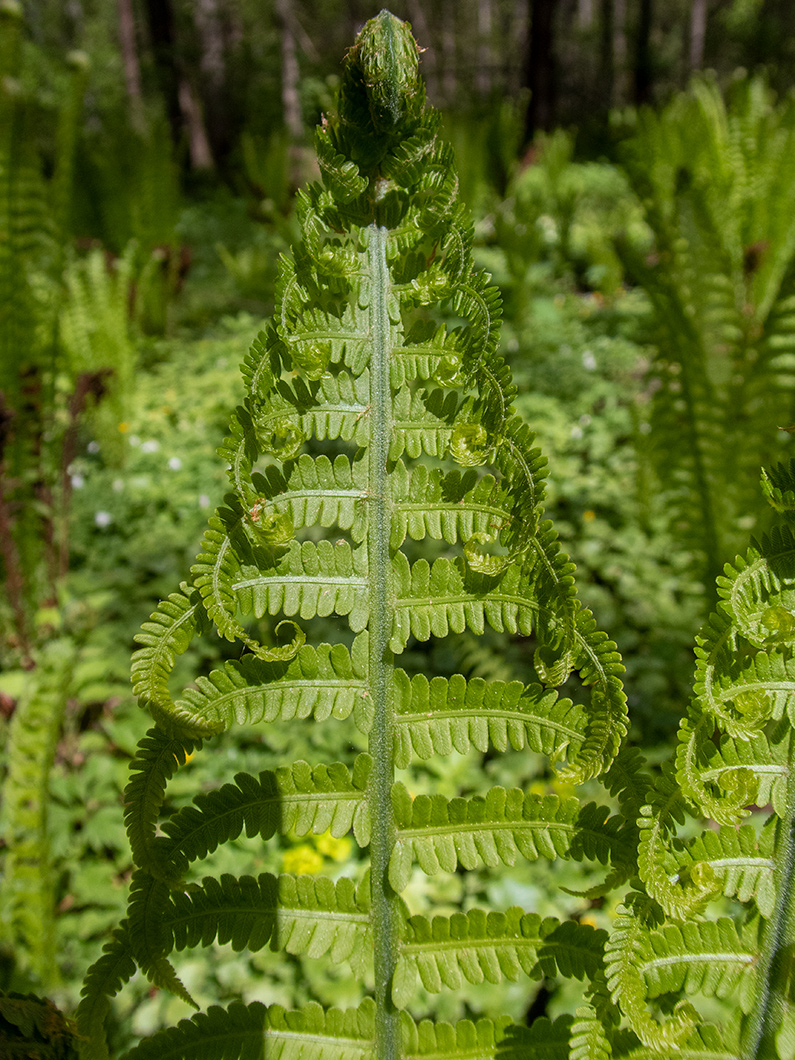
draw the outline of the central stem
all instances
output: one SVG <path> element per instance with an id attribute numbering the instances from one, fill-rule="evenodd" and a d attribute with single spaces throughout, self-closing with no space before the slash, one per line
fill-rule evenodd
<path id="1" fill-rule="evenodd" d="M 387 468 L 392 429 L 392 403 L 390 377 L 391 328 L 388 310 L 390 280 L 386 252 L 388 232 L 384 227 L 369 227 L 368 270 L 370 281 L 370 409 L 371 427 L 368 454 L 368 478 L 370 494 L 367 542 L 370 613 L 369 636 L 369 689 L 373 700 L 374 717 L 368 746 L 375 765 L 370 788 L 371 843 L 371 921 L 373 930 L 376 1016 L 376 1060 L 397 1060 L 400 1055 L 399 1019 L 391 1000 L 391 985 L 396 965 L 399 927 L 397 897 L 388 882 L 388 866 L 396 835 L 390 792 L 394 781 L 394 709 L 392 698 L 393 659 L 389 644 L 392 629 L 390 540 L 391 518 L 390 487 Z"/>
<path id="2" fill-rule="evenodd" d="M 757 1006 L 751 1021 L 743 1055 L 750 1060 L 761 1060 L 778 1055 L 776 1039 L 786 1017 L 786 989 L 789 979 L 788 965 L 795 935 L 795 819 L 795 772 L 791 768 L 788 780 L 786 812 L 777 823 L 775 867 L 773 875 L 776 903 L 771 917 L 765 922 L 761 940 L 761 957 L 757 971 Z"/>

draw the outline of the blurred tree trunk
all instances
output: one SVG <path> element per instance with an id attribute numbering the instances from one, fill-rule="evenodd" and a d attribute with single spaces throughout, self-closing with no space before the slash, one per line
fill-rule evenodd
<path id="1" fill-rule="evenodd" d="M 132 0 L 117 0 L 117 6 L 119 22 L 119 37 L 126 89 L 130 102 L 130 109 L 133 126 L 140 129 L 143 124 L 143 107 L 140 65 L 136 41 L 134 16 Z"/>
<path id="2" fill-rule="evenodd" d="M 188 139 L 188 145 L 191 168 L 198 170 L 209 170 L 214 168 L 214 162 L 204 122 L 200 98 L 194 90 L 187 76 L 183 75 L 179 77 L 178 90 L 178 98 L 181 112 Z"/>
<path id="3" fill-rule="evenodd" d="M 588 30 L 592 28 L 594 21 L 594 0 L 578 0 L 577 7 L 577 15 L 580 28 L 584 30 Z"/>
<path id="4" fill-rule="evenodd" d="M 526 49 L 526 72 L 525 83 L 531 92 L 526 121 L 526 138 L 529 142 L 539 130 L 549 130 L 554 125 L 555 107 L 555 72 L 553 20 L 556 0 L 532 0 L 530 7 L 530 28 L 528 45 Z"/>
<path id="5" fill-rule="evenodd" d="M 478 0 L 477 8 L 478 22 L 478 35 L 477 66 L 475 80 L 476 89 L 481 97 L 486 98 L 491 94 L 493 84 L 492 75 L 492 9 L 491 0 Z"/>
<path id="6" fill-rule="evenodd" d="M 218 0 L 195 0 L 194 19 L 201 46 L 199 69 L 201 76 L 201 96 L 204 107 L 205 127 L 211 143 L 213 157 L 221 160 L 230 152 L 233 127 L 227 104 L 227 78 L 223 28 Z"/>
<path id="7" fill-rule="evenodd" d="M 145 0 L 145 4 L 155 67 L 162 94 L 166 102 L 166 108 L 174 144 L 179 145 L 186 134 L 191 167 L 195 169 L 214 169 L 213 159 L 205 128 L 201 105 L 186 74 L 180 69 L 178 56 L 176 28 L 173 0 Z"/>
<path id="8" fill-rule="evenodd" d="M 295 28 L 295 17 L 291 0 L 276 0 L 276 10 L 281 26 L 282 79 L 281 84 L 284 123 L 292 143 L 299 143 L 303 138 L 304 132 L 299 93 L 300 72 L 297 55 Z"/>
<path id="9" fill-rule="evenodd" d="M 423 51 L 420 59 L 422 76 L 424 77 L 429 98 L 433 101 L 437 101 L 439 92 L 438 66 L 437 55 L 423 8 L 419 0 L 408 0 L 407 5 L 409 17 L 415 38 Z"/>
<path id="10" fill-rule="evenodd" d="M 688 66 L 690 74 L 701 69 L 703 65 L 707 18 L 707 0 L 692 0 L 691 11 Z"/>
<path id="11" fill-rule="evenodd" d="M 651 102 L 653 78 L 653 66 L 650 42 L 653 23 L 653 0 L 640 0 L 636 46 L 635 77 L 635 104 L 639 106 Z"/>
<path id="12" fill-rule="evenodd" d="M 612 42 L 613 60 L 613 86 L 612 105 L 618 107 L 625 105 L 628 98 L 627 84 L 628 66 L 627 25 L 627 0 L 613 0 L 613 38 Z"/>
<path id="13" fill-rule="evenodd" d="M 456 0 L 445 0 L 442 10 L 441 47 L 443 61 L 442 66 L 442 80 L 444 101 L 447 106 L 454 105 L 457 93 L 456 38 L 455 30 L 458 21 Z"/>
<path id="14" fill-rule="evenodd" d="M 601 0 L 601 22 L 599 68 L 599 77 L 600 93 L 604 111 L 607 112 L 612 104 L 614 88 L 614 56 L 613 39 L 614 13 L 613 0 Z"/>
<path id="15" fill-rule="evenodd" d="M 182 115 L 178 95 L 178 79 L 176 66 L 174 16 L 170 0 L 144 0 L 155 72 L 161 93 L 163 97 L 174 144 L 178 145 L 182 141 L 183 126 Z"/>

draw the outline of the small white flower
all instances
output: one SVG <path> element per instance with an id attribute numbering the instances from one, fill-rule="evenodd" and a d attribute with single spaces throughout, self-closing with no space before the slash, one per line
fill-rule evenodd
<path id="1" fill-rule="evenodd" d="M 144 441 L 140 448 L 143 453 L 153 453 L 158 451 L 160 447 L 160 443 L 155 439 Z"/>
<path id="2" fill-rule="evenodd" d="M 104 528 L 110 525 L 113 521 L 113 517 L 109 512 L 103 511 L 96 511 L 94 518 L 95 523 L 99 528 Z"/>
<path id="3" fill-rule="evenodd" d="M 129 444 L 133 447 L 139 446 L 141 441 L 139 436 L 133 434 L 129 436 Z"/>
<path id="4" fill-rule="evenodd" d="M 87 451 L 92 454 L 97 454 L 100 450 L 100 444 L 96 441 L 90 441 L 87 446 Z"/>
<path id="5" fill-rule="evenodd" d="M 597 365 L 596 358 L 591 350 L 585 350 L 582 355 L 582 363 L 585 368 L 590 371 L 594 370 Z"/>
<path id="6" fill-rule="evenodd" d="M 179 470 L 182 466 L 182 460 L 178 457 L 173 457 L 168 460 L 168 465 L 170 469 L 175 471 Z"/>
<path id="7" fill-rule="evenodd" d="M 201 494 L 198 499 L 198 503 L 200 508 L 205 509 L 210 506 L 210 500 L 209 496 L 205 494 Z"/>
<path id="8" fill-rule="evenodd" d="M 71 482 L 72 488 L 76 489 L 80 489 L 84 486 L 85 482 L 83 475 L 76 473 L 71 476 Z"/>
<path id="9" fill-rule="evenodd" d="M 119 478 L 113 480 L 112 484 L 112 488 L 114 492 L 121 492 L 124 488 L 124 481 Z"/>
<path id="10" fill-rule="evenodd" d="M 570 434 L 573 439 L 578 440 L 583 437 L 583 429 L 579 426 L 576 425 L 571 428 Z"/>
<path id="11" fill-rule="evenodd" d="M 587 413 L 580 416 L 579 421 L 580 425 L 584 427 L 591 425 L 592 420 L 591 416 Z"/>

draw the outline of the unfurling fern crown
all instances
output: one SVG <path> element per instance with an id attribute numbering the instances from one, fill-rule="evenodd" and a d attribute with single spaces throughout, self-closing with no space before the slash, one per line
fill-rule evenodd
<path id="1" fill-rule="evenodd" d="M 349 963 L 366 985 L 360 1007 L 345 1012 L 312 1004 L 296 1012 L 256 1004 L 214 1009 L 140 1044 L 131 1056 L 359 1058 L 518 1056 L 543 1042 L 546 1056 L 567 1056 L 571 1017 L 518 1029 L 503 1021 L 415 1024 L 406 1011 L 420 983 L 430 993 L 470 983 L 563 973 L 592 982 L 595 995 L 605 992 L 600 952 L 603 933 L 572 921 L 562 923 L 518 907 L 440 915 L 411 912 L 401 896 L 411 876 L 555 857 L 598 860 L 623 879 L 632 856 L 619 824 L 603 806 L 497 786 L 476 797 L 413 796 L 396 775 L 415 761 L 473 748 L 483 752 L 525 748 L 567 763 L 563 775 L 576 782 L 611 770 L 627 726 L 619 655 L 576 598 L 571 566 L 543 512 L 544 462 L 527 427 L 513 413 L 511 376 L 498 351 L 500 295 L 471 259 L 472 223 L 459 203 L 452 150 L 438 139 L 439 116 L 426 106 L 410 27 L 384 11 L 366 25 L 347 57 L 337 113 L 318 129 L 316 144 L 322 180 L 298 195 L 301 240 L 282 265 L 276 317 L 254 342 L 242 369 L 247 390 L 224 445 L 232 490 L 211 520 L 189 582 L 163 602 L 140 633 L 133 674 L 136 693 L 156 721 L 135 761 L 127 796 L 128 828 L 136 865 L 127 917 L 88 977 L 80 1014 L 90 1056 L 103 1056 L 101 1025 L 111 997 L 139 966 L 153 983 L 189 997 L 169 959 L 173 951 L 220 941 L 239 949 L 275 948 Z M 232 725 L 309 719 L 357 726 L 369 747 L 352 765 L 297 762 L 258 776 L 242 774 L 157 826 L 168 780 L 192 749 Z M 262 874 L 182 885 L 188 866 L 239 834 L 322 833 L 329 828 L 369 849 L 369 871 L 359 880 Z M 413 674 L 395 665 L 406 647 L 487 628 L 530 638 L 538 681 L 527 684 Z M 174 702 L 167 679 L 195 633 L 210 628 L 243 646 L 243 657 L 204 677 Z M 625 801 L 635 799 L 632 763 L 619 758 L 610 775 L 611 788 Z M 313 619 L 338 617 L 336 643 L 310 644 Z M 559 698 L 555 690 L 576 672 L 582 689 L 577 702 Z M 243 615 L 277 619 L 269 637 Z"/>

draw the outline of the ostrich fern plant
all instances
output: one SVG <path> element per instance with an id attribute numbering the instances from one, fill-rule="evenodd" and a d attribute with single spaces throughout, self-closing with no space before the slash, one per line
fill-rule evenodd
<path id="1" fill-rule="evenodd" d="M 80 1015 L 91 1055 L 102 1055 L 99 1027 L 107 1001 L 138 964 L 154 982 L 186 996 L 168 959 L 172 949 L 230 939 L 236 948 L 270 946 L 348 961 L 372 983 L 372 995 L 348 1015 L 312 1007 L 294 1016 L 260 1006 L 213 1011 L 173 1033 L 177 1051 L 218 1035 L 219 1053 L 256 1032 L 302 1056 L 301 1034 L 321 1056 L 349 1056 L 371 1048 L 381 1058 L 454 1047 L 462 1056 L 503 1036 L 501 1024 L 408 1030 L 400 1017 L 420 979 L 428 990 L 517 975 L 561 963 L 583 978 L 599 965 L 597 932 L 587 925 L 555 923 L 519 909 L 471 911 L 448 917 L 410 915 L 401 896 L 416 863 L 426 874 L 545 857 L 622 859 L 626 847 L 604 808 L 498 786 L 475 798 L 411 797 L 395 771 L 450 750 L 528 748 L 567 761 L 571 780 L 594 777 L 610 767 L 626 728 L 620 657 L 577 600 L 568 563 L 542 514 L 544 463 L 528 429 L 511 414 L 511 379 L 498 353 L 499 295 L 472 263 L 470 221 L 457 200 L 452 151 L 437 140 L 438 116 L 425 108 L 416 48 L 408 27 L 385 11 L 366 26 L 348 57 L 337 114 L 317 134 L 322 181 L 299 196 L 302 240 L 283 267 L 276 319 L 254 343 L 243 369 L 248 391 L 224 446 L 233 490 L 211 521 L 191 582 L 164 602 L 145 626 L 134 662 L 134 688 L 157 722 L 139 750 L 127 796 L 127 819 L 136 865 L 127 919 L 88 978 Z M 295 763 L 255 776 L 241 775 L 156 829 L 167 781 L 191 750 L 231 725 L 308 719 L 348 723 L 367 735 L 369 750 L 352 765 Z M 322 832 L 329 828 L 369 847 L 369 870 L 362 881 L 285 876 L 209 879 L 196 889 L 180 886 L 189 864 L 239 833 Z M 484 629 L 484 624 L 512 634 L 533 635 L 541 687 L 410 676 L 395 663 L 408 644 Z M 221 636 L 242 643 L 246 653 L 172 702 L 167 683 L 174 658 L 210 622 Z M 337 643 L 310 645 L 301 626 L 317 616 L 339 616 Z M 284 616 L 275 631 L 284 643 L 266 644 L 238 615 Z M 582 703 L 559 699 L 553 690 L 575 669 L 582 676 Z M 434 562 L 413 555 L 411 544 L 439 542 Z M 155 1040 L 137 1050 L 141 1057 L 163 1047 Z"/>
<path id="2" fill-rule="evenodd" d="M 347 1011 L 312 1003 L 293 1011 L 257 1003 L 214 1007 L 135 1045 L 129 1059 L 260 1057 L 393 1060 L 424 1057 L 580 1060 L 617 1056 L 788 1057 L 792 1051 L 771 1041 L 789 1003 L 782 987 L 791 931 L 789 868 L 793 791 L 788 777 L 790 656 L 795 630 L 791 533 L 782 531 L 725 576 L 723 609 L 704 635 L 697 693 L 675 768 L 654 787 L 635 752 L 620 749 L 627 727 L 619 655 L 576 596 L 571 567 L 543 513 L 544 464 L 527 427 L 511 413 L 511 377 L 497 351 L 500 299 L 470 258 L 471 225 L 458 203 L 451 150 L 437 140 L 437 116 L 425 108 L 415 45 L 407 25 L 385 11 L 366 25 L 347 58 L 337 112 L 318 132 L 321 181 L 300 196 L 301 241 L 283 263 L 276 319 L 254 342 L 243 369 L 247 390 L 224 446 L 232 490 L 212 519 L 189 582 L 163 602 L 140 633 L 133 674 L 136 692 L 156 723 L 139 747 L 127 793 L 127 825 L 136 864 L 126 917 L 87 976 L 78 1018 L 86 1060 L 107 1056 L 103 1026 L 112 998 L 137 971 L 192 1003 L 172 961 L 173 952 L 217 942 L 347 962 L 364 995 Z M 450 914 L 408 907 L 410 878 L 540 859 L 566 858 L 606 866 L 607 878 L 590 896 L 625 896 L 612 933 L 520 908 L 473 908 Z M 352 764 L 292 762 L 258 775 L 243 773 L 160 822 L 169 781 L 191 753 L 232 725 L 311 724 L 354 726 L 369 746 Z M 411 764 L 471 748 L 494 755 L 512 748 L 545 754 L 572 785 L 602 776 L 616 808 L 498 786 L 473 796 L 410 795 Z M 357 878 L 267 874 L 189 880 L 190 867 L 239 836 L 324 833 L 352 834 L 368 866 Z M 519 1026 L 502 1019 L 416 1021 L 419 993 L 542 975 L 580 980 L 582 1004 L 575 1013 Z M 408 647 L 483 631 L 487 625 L 532 644 L 538 681 L 526 685 L 412 673 L 399 664 Z M 194 635 L 210 629 L 242 646 L 242 655 L 172 699 L 169 676 Z M 740 981 L 744 1020 L 713 1028 L 675 1001 L 687 991 L 725 996 Z M 679 844 L 672 832 L 688 806 L 723 823 L 722 829 Z M 752 802 L 773 804 L 774 815 L 761 831 L 731 825 Z M 769 497 L 782 509 L 795 502 L 795 483 L 780 471 L 767 480 Z M 708 918 L 710 899 L 749 903 L 749 920 Z M 334 643 L 315 643 L 309 635 L 322 617 Z M 562 684 L 578 689 L 574 702 L 557 696 Z"/>
<path id="3" fill-rule="evenodd" d="M 624 163 L 655 239 L 649 255 L 626 241 L 618 244 L 630 276 L 649 294 L 657 352 L 650 371 L 653 397 L 652 448 L 676 524 L 700 557 L 699 570 L 713 603 L 716 577 L 764 514 L 753 488 L 760 467 L 779 459 L 785 438 L 779 430 L 793 423 L 793 381 L 795 270 L 795 179 L 795 105 L 791 99 L 776 103 L 761 77 L 736 82 L 726 101 L 714 81 L 697 80 L 659 114 L 643 110 L 636 134 L 624 144 Z"/>

